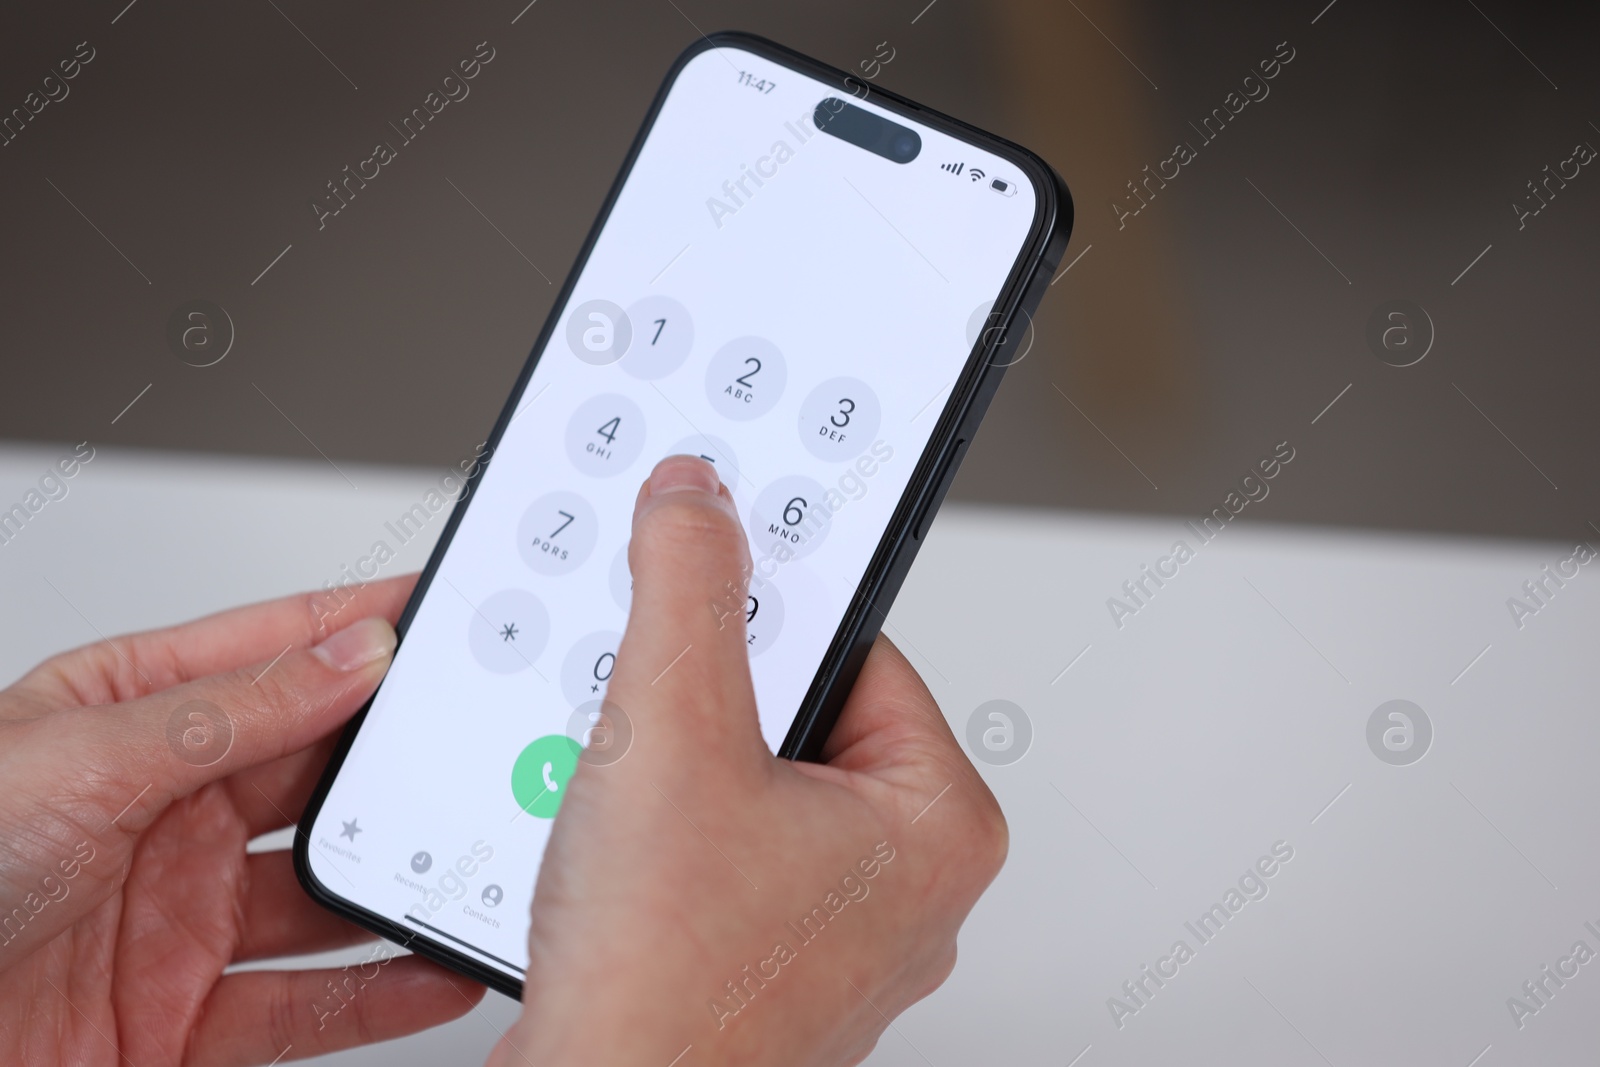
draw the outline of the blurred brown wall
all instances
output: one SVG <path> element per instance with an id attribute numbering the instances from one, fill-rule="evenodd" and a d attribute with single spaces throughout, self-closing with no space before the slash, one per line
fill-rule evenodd
<path id="1" fill-rule="evenodd" d="M 1287 439 L 1298 456 L 1255 518 L 1480 533 L 1576 537 L 1595 509 L 1594 239 L 1600 182 L 1587 168 L 1520 229 L 1510 205 L 1581 139 L 1600 145 L 1585 102 L 1596 99 L 1595 11 L 1423 4 L 1384 10 L 1356 4 L 1185 6 L 1174 2 L 826 3 L 459 3 L 212 5 L 142 1 L 119 12 L 84 3 L 17 8 L 0 17 L 0 107 L 18 106 L 84 40 L 95 57 L 0 155 L 5 240 L 0 243 L 0 435 L 163 448 L 443 465 L 470 451 L 495 414 L 565 273 L 666 66 L 700 29 L 750 28 L 846 68 L 892 44 L 880 83 L 1040 150 L 1072 186 L 1080 220 L 1066 262 L 1077 262 L 1044 299 L 1030 356 L 1012 371 L 954 489 L 957 498 L 1187 515 L 1209 510 L 1259 457 Z M 321 231 L 306 204 L 484 40 L 496 51 L 471 89 Z M 1283 41 L 1295 51 L 1263 100 L 1248 107 L 1136 216 L 1118 223 L 1109 205 L 1171 150 Z M 223 305 L 237 328 L 233 351 L 213 368 L 186 367 L 167 348 L 168 316 L 196 297 Z M 1406 369 L 1381 363 L 1364 338 L 1374 308 L 1402 297 L 1424 306 L 1437 335 L 1427 359 Z"/>

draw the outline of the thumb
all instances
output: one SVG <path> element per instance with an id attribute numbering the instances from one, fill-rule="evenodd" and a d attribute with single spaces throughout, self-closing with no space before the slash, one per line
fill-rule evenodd
<path id="1" fill-rule="evenodd" d="M 86 708 L 65 714 L 63 723 L 76 743 L 66 747 L 93 787 L 88 793 L 91 810 L 79 814 L 91 830 L 143 831 L 171 802 L 232 773 L 302 750 L 338 727 L 372 694 L 388 667 L 397 640 L 393 628 L 382 618 L 367 618 L 342 629 L 313 647 L 286 650 L 276 659 L 243 670 L 214 675 L 124 703 Z"/>
<path id="2" fill-rule="evenodd" d="M 634 727 L 634 747 L 628 763 L 640 774 L 671 776 L 673 768 L 703 767 L 710 756 L 719 768 L 759 768 L 771 760 L 761 736 L 749 668 L 745 631 L 746 586 L 751 564 L 748 546 L 732 497 L 711 464 L 696 457 L 680 455 L 661 460 L 641 489 L 637 499 L 628 559 L 634 582 L 631 612 L 606 695 L 614 713 L 620 711 Z"/>

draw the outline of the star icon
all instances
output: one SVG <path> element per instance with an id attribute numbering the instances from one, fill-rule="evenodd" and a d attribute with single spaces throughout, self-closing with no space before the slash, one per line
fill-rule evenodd
<path id="1" fill-rule="evenodd" d="M 598 684 L 591 684 L 591 692 L 598 692 Z"/>
<path id="2" fill-rule="evenodd" d="M 510 641 L 515 640 L 518 632 L 517 628 L 514 623 L 507 623 L 500 629 L 500 635 L 503 641 Z"/>
<path id="3" fill-rule="evenodd" d="M 362 832 L 362 828 L 358 827 L 358 820 L 351 820 L 349 821 L 342 821 L 343 829 L 339 836 L 346 837 L 353 842 L 357 833 Z"/>

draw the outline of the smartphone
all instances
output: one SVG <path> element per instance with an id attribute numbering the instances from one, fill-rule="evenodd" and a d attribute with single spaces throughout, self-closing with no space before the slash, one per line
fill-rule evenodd
<path id="1" fill-rule="evenodd" d="M 1002 374 L 1032 343 L 1031 315 L 1061 259 L 1071 227 L 1071 202 L 1061 179 L 1032 153 L 760 38 L 725 32 L 696 42 L 672 66 L 401 619 L 394 663 L 372 699 L 350 724 L 302 819 L 294 844 L 297 875 L 313 898 L 358 924 L 514 997 L 522 990 L 532 889 L 565 780 L 605 722 L 603 697 L 630 604 L 627 542 L 636 490 L 655 462 L 671 453 L 697 454 L 713 462 L 745 520 L 754 568 L 744 615 L 762 732 L 779 757 L 816 758 Z"/>

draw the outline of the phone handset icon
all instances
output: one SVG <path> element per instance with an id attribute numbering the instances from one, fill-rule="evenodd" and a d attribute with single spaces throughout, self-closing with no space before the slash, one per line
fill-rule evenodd
<path id="1" fill-rule="evenodd" d="M 567 791 L 565 787 L 576 770 L 583 750 L 578 742 L 565 734 L 552 734 L 537 739 L 526 746 L 514 762 L 511 775 L 511 790 L 518 807 L 527 814 L 539 819 L 554 819 Z"/>

